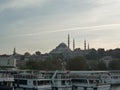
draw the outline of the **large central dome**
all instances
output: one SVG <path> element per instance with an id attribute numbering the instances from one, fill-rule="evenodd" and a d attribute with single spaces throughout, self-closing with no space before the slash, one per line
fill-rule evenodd
<path id="1" fill-rule="evenodd" d="M 60 43 L 57 47 L 50 52 L 51 53 L 70 53 L 71 51 L 65 43 Z"/>
<path id="2" fill-rule="evenodd" d="M 68 46 L 64 43 L 60 43 L 57 48 L 59 47 L 66 48 Z"/>

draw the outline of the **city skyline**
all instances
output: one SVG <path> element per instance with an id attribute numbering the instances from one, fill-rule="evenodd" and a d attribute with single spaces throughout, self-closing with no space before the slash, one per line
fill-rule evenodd
<path id="1" fill-rule="evenodd" d="M 90 48 L 101 48 L 110 49 L 119 48 L 120 44 L 119 40 L 120 40 L 119 34 L 120 32 L 120 11 L 119 13 L 120 5 L 120 1 L 118 0 L 86 0 L 59 0 L 61 1 L 55 0 L 20 0 L 21 1 L 15 0 L 1 0 L 0 3 L 0 43 L 1 41 L 0 48 L 0 54 L 11 54 L 13 50 L 14 47 L 16 47 L 18 52 L 21 53 L 28 52 L 32 53 L 39 50 L 43 53 L 49 52 L 59 44 L 63 42 L 67 44 L 67 35 L 70 34 L 71 46 L 70 48 L 73 48 L 72 43 L 73 37 L 75 40 L 75 47 L 78 48 L 84 48 L 84 40 L 85 40 L 90 44 Z"/>

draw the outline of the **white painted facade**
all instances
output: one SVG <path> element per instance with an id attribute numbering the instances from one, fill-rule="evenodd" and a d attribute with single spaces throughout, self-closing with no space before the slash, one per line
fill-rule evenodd
<path id="1" fill-rule="evenodd" d="M 14 56 L 12 55 L 10 56 L 0 56 L 0 66 L 9 66 L 16 67 L 16 60 Z"/>

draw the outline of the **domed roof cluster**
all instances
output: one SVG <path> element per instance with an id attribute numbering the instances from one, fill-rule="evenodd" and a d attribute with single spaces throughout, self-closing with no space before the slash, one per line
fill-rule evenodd
<path id="1" fill-rule="evenodd" d="M 51 53 L 70 53 L 71 51 L 65 43 L 60 43 L 57 47 L 50 52 Z"/>

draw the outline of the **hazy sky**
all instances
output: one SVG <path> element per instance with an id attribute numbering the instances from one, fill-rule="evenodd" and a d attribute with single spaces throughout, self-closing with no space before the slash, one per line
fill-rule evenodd
<path id="1" fill-rule="evenodd" d="M 67 37 L 68 33 L 70 34 L 71 38 L 71 49 L 72 47 L 72 39 L 75 38 L 76 44 L 77 49 L 78 47 L 83 48 L 83 43 L 85 38 L 90 44 L 90 48 L 103 48 L 107 49 L 114 48 L 119 48 L 120 44 L 120 35 L 119 37 L 120 31 L 120 0 L 0 0 L 0 54 L 11 54 L 13 50 L 14 47 L 16 47 L 18 53 L 22 53 L 27 52 L 34 53 L 34 52 L 39 50 L 43 53 L 51 51 L 55 47 L 62 42 L 65 42 L 67 45 Z"/>

